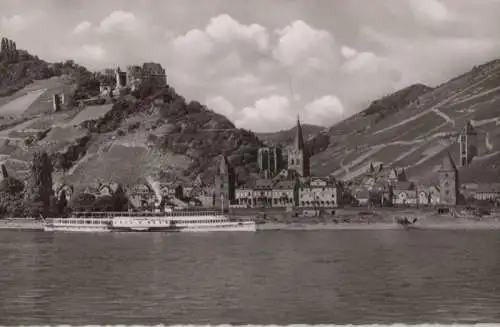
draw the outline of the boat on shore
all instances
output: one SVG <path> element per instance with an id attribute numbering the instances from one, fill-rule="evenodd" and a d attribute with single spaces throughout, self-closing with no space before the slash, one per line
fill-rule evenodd
<path id="1" fill-rule="evenodd" d="M 238 219 L 233 219 L 229 217 L 221 212 L 212 211 L 167 210 L 163 212 L 151 212 L 147 211 L 139 212 L 107 212 L 103 213 L 95 212 L 75 213 L 72 217 L 66 218 L 48 218 L 44 220 L 44 231 L 90 232 L 204 232 L 227 231 L 257 231 L 255 219 L 248 218 Z"/>
<path id="2" fill-rule="evenodd" d="M 396 217 L 395 220 L 396 223 L 401 226 L 405 228 L 415 228 L 415 225 L 418 220 L 418 218 L 402 217 Z"/>

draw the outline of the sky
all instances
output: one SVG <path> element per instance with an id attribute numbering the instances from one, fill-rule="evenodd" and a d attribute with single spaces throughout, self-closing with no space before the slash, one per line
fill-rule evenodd
<path id="1" fill-rule="evenodd" d="M 500 58 L 500 0 L 171 0 L 0 0 L 0 34 L 15 40 L 18 48 L 25 49 L 48 61 L 73 60 L 93 70 L 153 61 L 161 63 L 167 71 L 169 84 L 188 100 L 197 100 L 215 111 L 225 115 L 239 127 L 259 132 L 270 132 L 291 128 L 295 123 L 298 115 L 303 123 L 329 126 L 365 108 L 373 100 L 414 83 L 436 86 L 488 60 Z"/>

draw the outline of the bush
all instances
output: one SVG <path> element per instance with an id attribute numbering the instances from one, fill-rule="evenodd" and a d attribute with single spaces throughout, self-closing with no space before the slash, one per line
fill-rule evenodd
<path id="1" fill-rule="evenodd" d="M 0 196 L 14 196 L 18 195 L 22 193 L 24 189 L 24 183 L 12 177 L 8 177 L 6 178 L 0 182 Z"/>

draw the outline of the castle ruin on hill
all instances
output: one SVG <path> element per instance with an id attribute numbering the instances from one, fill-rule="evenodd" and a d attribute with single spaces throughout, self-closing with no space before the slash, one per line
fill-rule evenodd
<path id="1" fill-rule="evenodd" d="M 115 72 L 115 77 L 116 81 L 115 90 L 119 91 L 122 89 L 128 88 L 132 91 L 136 90 L 139 85 L 146 79 L 153 80 L 156 85 L 161 86 L 165 86 L 167 83 L 167 79 L 165 69 L 158 63 L 149 62 L 143 64 L 142 67 L 137 65 L 127 66 L 126 71 L 122 71 L 118 66 Z"/>

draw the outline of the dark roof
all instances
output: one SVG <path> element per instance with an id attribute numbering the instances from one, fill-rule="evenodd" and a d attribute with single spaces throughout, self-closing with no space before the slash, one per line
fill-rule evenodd
<path id="1" fill-rule="evenodd" d="M 394 188 L 396 190 L 413 190 L 415 189 L 414 184 L 413 182 L 407 181 L 397 181 Z"/>
<path id="2" fill-rule="evenodd" d="M 272 189 L 273 185 L 273 181 L 272 180 L 258 179 L 257 179 L 254 184 L 253 188 L 258 189 Z"/>
<path id="3" fill-rule="evenodd" d="M 456 166 L 452 158 L 450 153 L 447 150 L 445 156 L 445 158 L 444 156 L 440 169 L 437 171 L 442 172 L 454 172 L 456 173 L 458 171 Z"/>
<path id="4" fill-rule="evenodd" d="M 296 134 L 294 142 L 294 148 L 298 150 L 304 150 L 304 142 L 302 128 L 300 122 L 299 117 L 297 117 L 297 121 Z"/>
<path id="5" fill-rule="evenodd" d="M 295 181 L 283 180 L 284 181 L 279 181 L 272 187 L 275 189 L 294 189 L 296 183 Z"/>
<path id="6" fill-rule="evenodd" d="M 481 183 L 483 184 L 479 184 L 477 189 L 476 192 L 479 193 L 500 193 L 500 183 Z"/>

